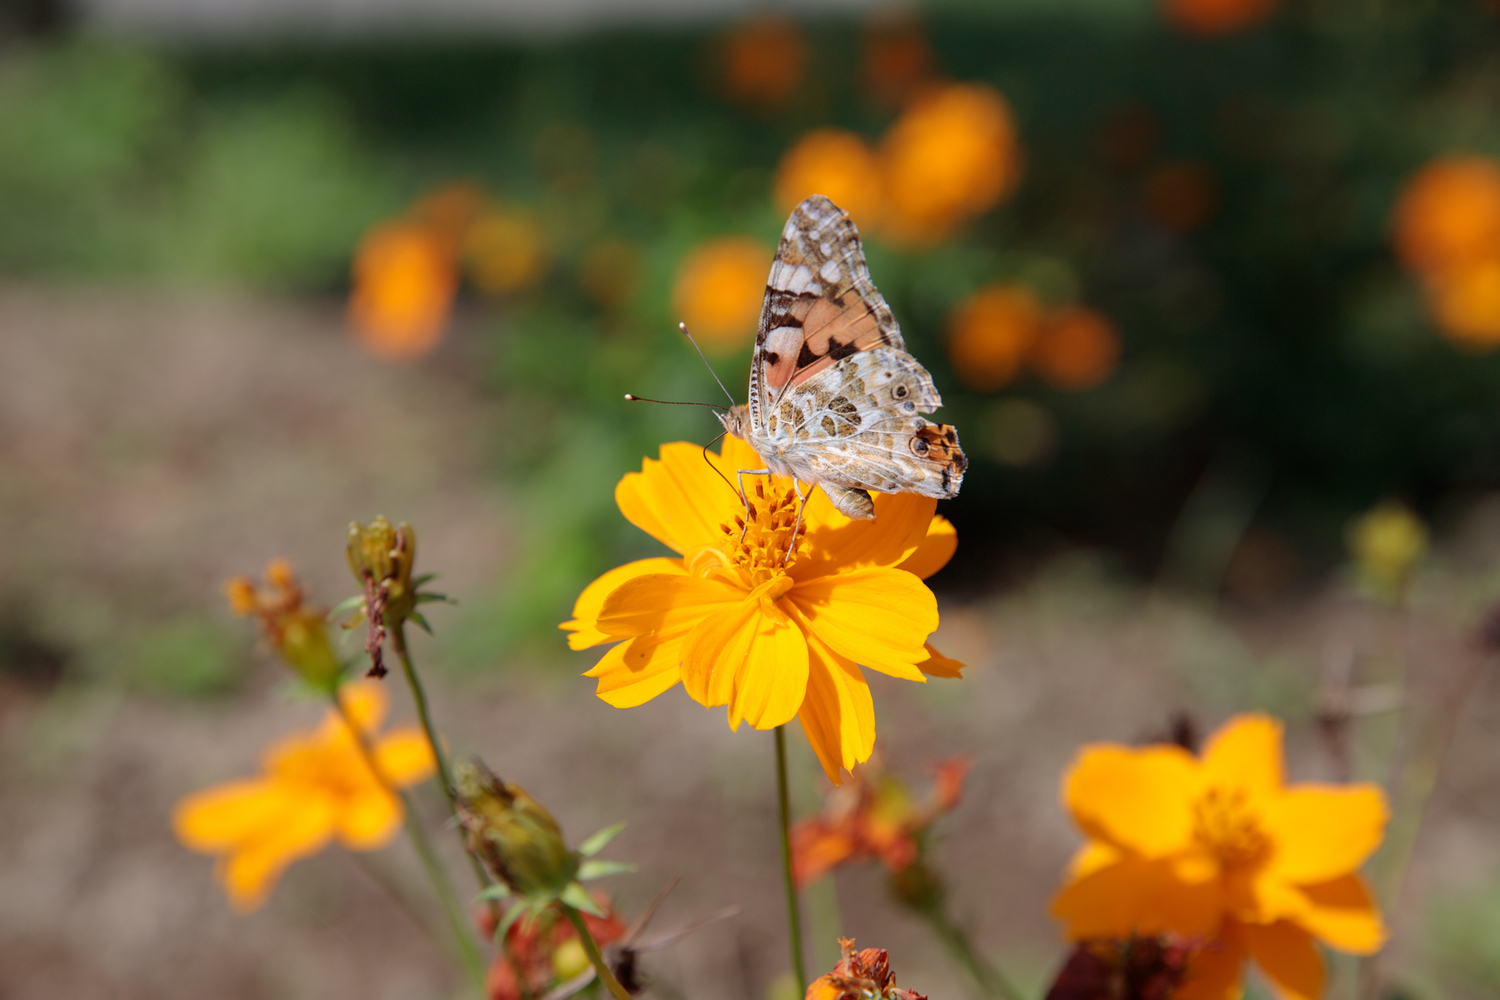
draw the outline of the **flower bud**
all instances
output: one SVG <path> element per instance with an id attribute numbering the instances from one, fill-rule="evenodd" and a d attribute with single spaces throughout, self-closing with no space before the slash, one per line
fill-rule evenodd
<path id="1" fill-rule="evenodd" d="M 895 975 L 889 966 L 888 954 L 885 949 L 871 948 L 854 951 L 854 940 L 840 938 L 841 958 L 832 971 L 813 982 L 806 991 L 806 1000 L 928 1000 L 925 996 L 908 989 L 897 988 Z"/>
<path id="2" fill-rule="evenodd" d="M 519 787 L 505 782 L 479 763 L 458 762 L 454 767 L 459 821 L 465 831 L 468 848 L 494 875 L 519 896 L 559 896 L 578 875 L 579 856 L 565 845 L 560 829 L 550 813 Z"/>
<path id="3" fill-rule="evenodd" d="M 1360 517 L 1349 530 L 1349 542 L 1360 579 L 1365 588 L 1383 599 L 1394 601 L 1400 598 L 1413 572 L 1427 552 L 1428 536 L 1424 525 L 1404 504 L 1386 501 Z"/>
<path id="4" fill-rule="evenodd" d="M 307 683 L 320 690 L 331 691 L 337 686 L 342 668 L 326 633 L 323 609 L 307 604 L 305 592 L 289 562 L 277 558 L 269 563 L 264 574 L 266 586 L 260 589 L 249 577 L 235 577 L 226 582 L 225 589 L 233 614 L 256 617 L 266 639 L 279 656 Z"/>
<path id="5" fill-rule="evenodd" d="M 394 528 L 386 518 L 378 516 L 367 527 L 351 522 L 346 552 L 349 564 L 355 578 L 366 590 L 367 601 L 373 604 L 366 609 L 373 619 L 377 613 L 383 614 L 385 624 L 394 627 L 410 616 L 416 607 L 416 587 L 411 583 L 416 544 L 414 530 L 405 522 Z"/>

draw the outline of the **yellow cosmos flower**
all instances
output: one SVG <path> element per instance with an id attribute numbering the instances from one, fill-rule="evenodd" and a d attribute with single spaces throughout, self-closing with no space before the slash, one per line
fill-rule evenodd
<path id="1" fill-rule="evenodd" d="M 733 485 L 737 470 L 765 467 L 748 445 L 730 436 L 718 456 L 688 442 L 663 445 L 659 461 L 645 460 L 642 472 L 627 474 L 616 488 L 616 501 L 627 519 L 678 553 L 678 558 L 643 559 L 607 572 L 583 591 L 565 628 L 572 649 L 617 642 L 587 675 L 598 679 L 598 696 L 618 708 L 638 706 L 682 682 L 689 696 L 706 706 L 727 705 L 730 725 L 769 729 L 798 718 L 829 779 L 869 757 L 875 737 L 872 697 L 859 666 L 922 683 L 927 675 L 958 677 L 963 666 L 936 653 L 925 641 L 939 623 L 936 600 L 922 580 L 944 566 L 957 547 L 953 525 L 934 514 L 935 500 L 906 494 L 876 496 L 876 519 L 852 522 L 836 512 L 820 490 L 807 501 L 802 530 L 792 543 L 797 501 L 790 479 L 745 476 L 751 506 L 747 513 Z"/>
<path id="2" fill-rule="evenodd" d="M 272 746 L 264 758 L 262 776 L 228 782 L 190 795 L 179 802 L 172 817 L 175 834 L 185 847 L 221 857 L 216 873 L 236 911 L 247 912 L 262 904 L 289 863 L 318 852 L 335 837 L 349 850 L 366 851 L 383 847 L 395 836 L 404 816 L 401 802 L 372 771 L 352 732 L 337 712 L 330 710 L 318 730 L 292 734 Z M 401 788 L 416 784 L 434 772 L 434 759 L 420 730 L 403 727 L 371 742 L 384 779 Z M 386 715 L 386 696 L 378 682 L 359 682 L 345 686 L 339 694 L 350 716 L 364 733 L 373 735 Z"/>
<path id="3" fill-rule="evenodd" d="M 1326 973 L 1315 940 L 1343 952 L 1367 955 L 1378 950 L 1387 935 L 1377 906 L 1357 870 L 1381 843 L 1388 814 L 1384 793 L 1375 785 L 1284 784 L 1281 725 L 1269 716 L 1251 714 L 1234 717 L 1211 737 L 1200 758 L 1171 744 L 1134 748 L 1107 743 L 1085 747 L 1065 778 L 1062 796 L 1087 838 L 1051 908 L 1074 940 L 1170 934 L 1208 942 L 1192 960 L 1176 1000 L 1232 1000 L 1240 996 L 1245 959 L 1252 958 L 1283 997 L 1304 1000 L 1321 997 Z"/>

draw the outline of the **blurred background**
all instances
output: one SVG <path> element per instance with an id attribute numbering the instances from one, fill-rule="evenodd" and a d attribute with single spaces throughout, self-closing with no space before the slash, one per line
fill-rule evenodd
<path id="1" fill-rule="evenodd" d="M 630 713 L 605 707 L 557 632 L 581 586 L 608 567 L 659 550 L 614 508 L 613 485 L 667 440 L 710 441 L 718 424 L 701 409 L 624 404 L 622 393 L 722 403 L 713 379 L 675 329 L 684 319 L 739 399 L 774 241 L 792 204 L 819 191 L 850 211 L 910 349 L 933 374 L 972 463 L 960 496 L 939 509 L 959 527 L 959 554 L 932 582 L 944 609 L 938 647 L 971 665 L 963 681 L 875 685 L 885 762 L 920 787 L 933 760 L 962 751 L 976 759 L 963 805 L 938 828 L 938 852 L 980 944 L 1028 986 L 1043 982 L 1063 950 L 1045 904 L 1077 840 L 1056 800 L 1057 780 L 1080 742 L 1158 738 L 1184 712 L 1204 730 L 1235 710 L 1263 708 L 1287 718 L 1294 778 L 1329 778 L 1341 766 L 1319 737 L 1333 685 L 1405 674 L 1408 701 L 1439 704 L 1476 649 L 1469 638 L 1500 582 L 1500 5 L 1483 0 L 995 0 L 896 7 L 846 0 L 752 8 L 725 0 L 301 0 L 9 0 L 0 10 L 0 522 L 0 998 L 441 997 L 457 989 L 440 956 L 337 851 L 295 866 L 269 905 L 249 918 L 230 915 L 205 860 L 177 847 L 166 819 L 181 794 L 250 771 L 269 739 L 317 720 L 223 603 L 222 580 L 289 556 L 327 605 L 354 592 L 341 552 L 348 521 L 383 514 L 417 527 L 419 561 L 460 603 L 431 613 L 438 637 L 419 646 L 453 748 L 478 753 L 551 806 L 575 838 L 617 819 L 631 823 L 613 850 L 643 865 L 613 890 L 628 914 L 680 872 L 667 921 L 740 902 L 746 912 L 663 953 L 650 969 L 684 997 L 771 997 L 785 963 L 775 882 L 770 743 L 673 693 Z M 1393 997 L 1500 996 L 1500 693 L 1489 686 L 1464 714 L 1406 892 L 1394 905 Z M 848 870 L 814 900 L 815 924 L 894 951 L 903 985 L 954 998 L 967 988 L 924 929 L 884 902 L 878 872 Z M 1399 599 L 1382 598 L 1349 559 L 1356 518 L 1386 502 L 1424 522 L 1432 548 Z M 1378 704 L 1356 727 L 1354 773 L 1382 780 L 1403 737 Z M 814 809 L 825 782 L 799 736 L 800 808 Z M 382 859 L 401 878 L 416 869 L 399 846 Z"/>

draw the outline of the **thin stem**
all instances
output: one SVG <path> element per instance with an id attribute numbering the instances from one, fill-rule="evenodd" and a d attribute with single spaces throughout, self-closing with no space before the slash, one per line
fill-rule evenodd
<path id="1" fill-rule="evenodd" d="M 364 852 L 344 852 L 366 876 L 385 892 L 405 915 L 440 952 L 446 947 L 420 908 L 392 874 L 374 863 Z"/>
<path id="2" fill-rule="evenodd" d="M 632 1000 L 632 996 L 619 982 L 610 968 L 580 912 L 573 907 L 560 902 L 558 906 L 575 929 L 599 980 L 603 983 L 610 994 L 618 1000 Z"/>
<path id="3" fill-rule="evenodd" d="M 936 934 L 955 959 L 961 964 L 987 996 L 1003 998 L 1003 1000 L 1022 1000 L 1022 993 L 1003 974 L 980 955 L 971 942 L 966 931 L 950 919 L 943 904 L 939 902 L 920 911 L 927 918 Z"/>
<path id="4" fill-rule="evenodd" d="M 799 997 L 806 990 L 807 984 L 803 954 L 800 907 L 792 860 L 790 837 L 790 810 L 784 725 L 775 728 L 775 738 L 779 817 L 783 870 L 788 916 L 788 931 L 792 964 Z"/>
<path id="5" fill-rule="evenodd" d="M 396 796 L 402 803 L 405 829 L 427 877 L 437 895 L 458 948 L 460 960 L 473 985 L 482 991 L 484 979 L 484 963 L 476 943 L 469 934 L 467 919 L 431 841 L 417 816 L 412 800 L 406 792 L 389 779 L 382 768 L 366 733 L 358 726 L 336 690 L 331 696 L 334 706 L 353 736 L 372 773 L 388 792 Z"/>

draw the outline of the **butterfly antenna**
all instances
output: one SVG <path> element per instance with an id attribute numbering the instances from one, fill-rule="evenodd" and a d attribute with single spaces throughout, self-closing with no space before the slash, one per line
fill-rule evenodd
<path id="1" fill-rule="evenodd" d="M 629 393 L 623 395 L 626 401 L 637 401 L 661 404 L 664 405 L 689 405 L 705 407 L 713 409 L 717 412 L 726 409 L 715 404 L 711 404 L 692 401 L 666 401 L 648 398 Z"/>
<path id="2" fill-rule="evenodd" d="M 729 399 L 732 406 L 736 405 L 734 396 L 729 391 L 712 367 L 701 348 L 688 330 L 685 323 L 679 322 L 679 329 L 694 348 L 709 371 Z"/>

